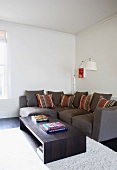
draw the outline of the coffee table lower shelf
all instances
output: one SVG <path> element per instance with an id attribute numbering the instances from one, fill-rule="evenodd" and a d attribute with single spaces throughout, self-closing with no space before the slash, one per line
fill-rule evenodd
<path id="1" fill-rule="evenodd" d="M 38 123 L 34 123 L 29 116 L 26 118 L 20 118 L 20 129 L 25 131 L 29 131 L 36 139 L 36 141 L 38 141 L 37 153 L 40 158 L 43 162 L 43 163 L 47 163 L 64 158 L 78 154 L 85 152 L 86 152 L 86 136 L 82 133 L 77 131 L 79 130 L 76 129 L 69 125 L 64 123 L 67 126 L 68 130 L 68 131 L 63 132 L 59 132 L 52 134 L 48 134 L 45 132 L 40 128 Z M 58 119 L 53 118 L 49 120 L 51 121 L 50 122 L 58 121 Z"/>

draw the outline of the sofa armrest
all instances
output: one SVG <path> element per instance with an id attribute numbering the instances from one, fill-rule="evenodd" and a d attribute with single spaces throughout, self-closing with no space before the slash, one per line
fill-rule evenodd
<path id="1" fill-rule="evenodd" d="M 27 105 L 26 96 L 20 96 L 19 98 L 19 102 L 20 108 L 27 107 Z"/>
<path id="2" fill-rule="evenodd" d="M 94 112 L 93 129 L 92 134 L 92 138 L 99 142 L 108 140 L 114 138 L 116 138 L 117 136 L 117 106 L 112 106 L 114 107 L 106 108 L 96 108 L 96 110 Z"/>

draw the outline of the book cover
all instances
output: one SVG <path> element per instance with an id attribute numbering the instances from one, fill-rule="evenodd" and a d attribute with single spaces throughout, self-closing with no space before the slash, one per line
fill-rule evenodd
<path id="1" fill-rule="evenodd" d="M 45 115 L 34 115 L 33 117 L 32 115 L 32 120 L 34 120 L 36 122 L 48 121 L 49 119 L 49 117 Z"/>
<path id="2" fill-rule="evenodd" d="M 55 129 L 65 128 L 65 125 L 59 122 L 55 122 L 51 123 L 46 123 L 41 125 L 47 130 L 57 130 Z"/>
<path id="3" fill-rule="evenodd" d="M 46 131 L 48 134 L 58 132 L 63 131 L 67 131 L 67 128 L 58 128 L 60 129 L 50 130 Z"/>
<path id="4" fill-rule="evenodd" d="M 67 131 L 67 128 L 65 127 L 60 128 L 56 129 L 47 129 L 42 125 L 40 125 L 41 129 L 45 131 L 45 132 L 49 134 L 52 133 L 63 131 Z"/>

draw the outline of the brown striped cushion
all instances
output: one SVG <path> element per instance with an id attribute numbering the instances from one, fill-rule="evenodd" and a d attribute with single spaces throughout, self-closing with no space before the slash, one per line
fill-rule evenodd
<path id="1" fill-rule="evenodd" d="M 114 106 L 114 105 L 116 101 L 114 100 L 108 100 L 104 98 L 101 96 L 99 101 L 97 105 L 97 107 L 104 108 L 110 107 Z"/>
<path id="2" fill-rule="evenodd" d="M 93 93 L 93 97 L 91 103 L 91 110 L 90 108 L 91 112 L 94 112 L 95 108 L 96 108 L 98 103 L 100 99 L 100 96 L 102 96 L 106 99 L 110 100 L 110 99 L 112 95 L 112 94 L 98 93 L 94 92 L 96 93 Z"/>
<path id="3" fill-rule="evenodd" d="M 47 91 L 47 94 L 52 94 L 52 99 L 55 106 L 56 106 L 60 105 L 61 99 L 61 95 L 65 94 L 61 91 L 60 92 L 48 91 Z"/>
<path id="4" fill-rule="evenodd" d="M 79 108 L 82 109 L 89 111 L 90 109 L 90 104 L 92 99 L 92 95 L 87 95 L 89 96 L 83 95 L 82 96 L 80 102 Z"/>
<path id="5" fill-rule="evenodd" d="M 52 99 L 52 95 L 50 94 L 51 95 L 46 94 L 48 95 L 42 95 L 36 94 L 37 99 L 39 107 L 42 108 L 53 108 L 54 106 Z"/>
<path id="6" fill-rule="evenodd" d="M 74 95 L 69 96 L 67 95 L 62 95 L 61 104 L 62 107 L 73 107 Z"/>

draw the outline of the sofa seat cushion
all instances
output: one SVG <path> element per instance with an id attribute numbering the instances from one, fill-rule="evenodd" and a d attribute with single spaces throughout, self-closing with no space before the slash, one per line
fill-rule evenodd
<path id="1" fill-rule="evenodd" d="M 55 111 L 51 109 L 46 108 L 32 107 L 23 107 L 25 108 L 20 108 L 20 115 L 21 117 L 25 117 L 33 115 L 40 114 L 50 115 L 56 118 L 58 117 L 58 113 Z"/>
<path id="2" fill-rule="evenodd" d="M 72 109 L 66 109 L 62 111 L 59 112 L 59 119 L 69 124 L 72 124 L 72 117 L 75 116 L 83 114 L 88 114 L 89 112 L 81 109 L 77 109 L 76 108 Z"/>
<path id="3" fill-rule="evenodd" d="M 72 109 L 72 107 L 64 107 L 60 106 L 58 107 L 54 107 L 51 109 L 59 113 L 60 112 L 66 110 Z"/>
<path id="4" fill-rule="evenodd" d="M 94 113 L 90 113 L 85 115 L 74 116 L 72 119 L 72 125 L 82 131 L 89 136 L 91 136 L 92 132 L 93 125 L 93 121 Z"/>

